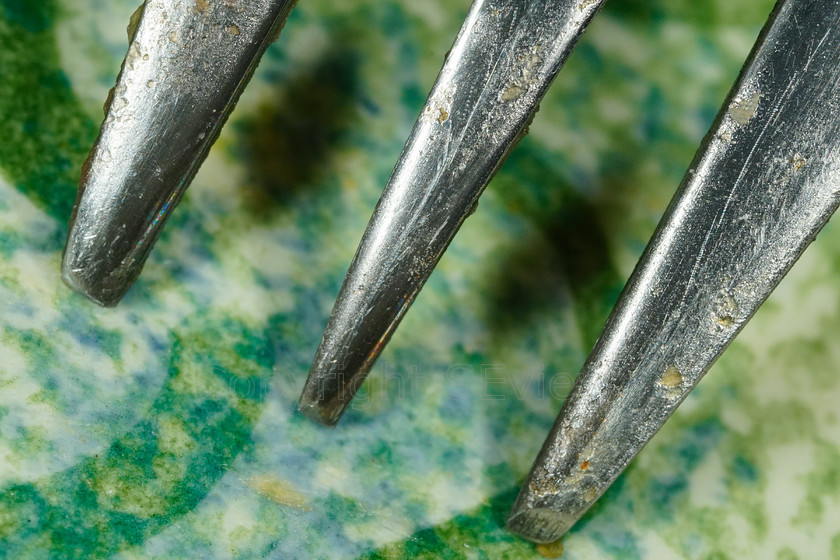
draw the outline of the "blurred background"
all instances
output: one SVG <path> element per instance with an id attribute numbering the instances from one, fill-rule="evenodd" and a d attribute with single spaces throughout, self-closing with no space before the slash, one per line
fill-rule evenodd
<path id="1" fill-rule="evenodd" d="M 12 558 L 540 558 L 561 552 L 515 538 L 503 529 L 504 519 L 580 367 L 773 6 L 770 0 L 610 0 L 579 44 L 544 101 L 528 136 L 510 157 L 451 246 L 342 422 L 331 431 L 296 414 L 294 406 L 336 295 L 365 225 L 469 6 L 468 0 L 303 0 L 268 53 L 216 146 L 161 237 L 140 279 L 117 309 L 100 309 L 70 292 L 59 279 L 59 262 L 82 163 L 95 138 L 105 101 L 127 49 L 126 26 L 138 0 L 0 0 L 0 555 Z M 563 558 L 840 558 L 840 439 L 836 367 L 840 364 L 840 228 L 831 224 L 715 367 L 620 479 L 564 540 Z"/>

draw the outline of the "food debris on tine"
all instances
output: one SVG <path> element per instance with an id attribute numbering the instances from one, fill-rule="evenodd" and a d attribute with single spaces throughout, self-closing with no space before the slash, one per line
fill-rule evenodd
<path id="1" fill-rule="evenodd" d="M 658 430 L 759 307 L 837 209 L 840 192 L 840 1 L 780 0 L 734 88 L 703 144 L 598 340 L 539 455 L 507 521 L 510 530 L 540 543 L 559 539 L 603 493 Z"/>
<path id="2" fill-rule="evenodd" d="M 205 158 L 262 55 L 282 25 L 295 2 L 291 0 L 255 0 L 248 2 L 187 2 L 179 0 L 148 0 L 132 20 L 129 30 L 130 44 L 117 84 L 106 105 L 106 118 L 84 169 L 63 258 L 62 273 L 65 282 L 76 291 L 104 306 L 116 305 L 137 278 L 160 231 Z"/>
<path id="3" fill-rule="evenodd" d="M 547 1 L 519 0 L 475 0 L 375 210 L 341 289 L 300 399 L 299 409 L 309 417 L 329 425 L 336 423 L 466 217 L 470 214 L 488 182 L 524 133 L 546 91 L 603 0 L 561 0 Z"/>

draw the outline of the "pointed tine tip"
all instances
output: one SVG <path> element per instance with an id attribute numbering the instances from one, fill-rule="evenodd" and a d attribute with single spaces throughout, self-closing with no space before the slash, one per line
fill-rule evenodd
<path id="1" fill-rule="evenodd" d="M 330 428 L 335 427 L 340 416 L 336 417 L 334 413 L 303 395 L 298 403 L 298 411 L 311 420 L 326 427 Z"/>
<path id="2" fill-rule="evenodd" d="M 319 353 L 311 369 L 298 403 L 298 410 L 307 417 L 316 422 L 329 427 L 335 426 L 343 415 L 350 403 L 357 387 L 365 376 L 357 374 L 349 378 L 359 380 L 355 382 L 346 383 L 347 378 L 342 370 L 337 371 L 324 365 L 320 348 Z"/>
<path id="3" fill-rule="evenodd" d="M 125 220 L 114 219 L 113 209 L 102 201 L 94 199 L 90 201 L 78 201 L 70 221 L 68 236 L 62 257 L 61 274 L 63 282 L 75 292 L 103 307 L 114 307 L 121 301 L 141 272 L 143 265 L 143 260 L 138 261 L 129 251 L 125 250 L 126 240 L 119 227 Z M 82 191 L 86 184 L 86 178 L 82 179 Z M 122 211 L 132 211 L 129 207 Z"/>
<path id="4" fill-rule="evenodd" d="M 88 286 L 84 285 L 84 280 L 73 273 L 62 269 L 62 280 L 71 290 L 98 305 L 107 308 L 116 306 L 120 299 L 107 297 L 107 295 Z"/>
<path id="5" fill-rule="evenodd" d="M 83 265 L 84 256 L 73 243 L 68 243 L 62 263 L 61 276 L 64 283 L 76 293 L 105 308 L 115 307 L 121 300 L 130 287 L 131 283 L 122 282 L 118 284 L 112 281 L 108 282 L 108 276 Z"/>
<path id="6" fill-rule="evenodd" d="M 358 291 L 354 288 L 360 276 L 354 272 L 356 268 L 352 265 L 335 305 L 312 363 L 299 403 L 299 410 L 311 419 L 329 426 L 335 425 L 353 401 L 353 398 L 365 379 L 384 345 L 382 331 L 393 332 L 394 320 L 387 314 L 384 319 L 378 310 L 377 303 L 381 304 L 383 298 L 377 297 L 372 289 L 362 298 L 355 297 Z M 375 303 L 368 303 L 372 298 Z"/>
<path id="7" fill-rule="evenodd" d="M 515 506 L 507 520 L 506 527 L 511 532 L 536 543 L 547 544 L 557 542 L 571 527 L 572 523 L 569 519 L 553 510 L 545 508 L 535 508 Z"/>

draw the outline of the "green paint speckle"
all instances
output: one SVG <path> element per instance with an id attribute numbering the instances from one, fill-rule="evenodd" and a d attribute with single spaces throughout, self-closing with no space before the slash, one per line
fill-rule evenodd
<path id="1" fill-rule="evenodd" d="M 3 72 L 0 81 L 0 129 L 5 134 L 0 146 L 0 166 L 11 181 L 59 221 L 66 222 L 75 197 L 81 168 L 94 136 L 94 126 L 83 113 L 60 66 L 54 30 L 49 27 L 57 9 L 53 0 L 30 2 L 22 0 L 4 0 L 0 6 L 5 17 L 0 17 L 0 66 Z"/>

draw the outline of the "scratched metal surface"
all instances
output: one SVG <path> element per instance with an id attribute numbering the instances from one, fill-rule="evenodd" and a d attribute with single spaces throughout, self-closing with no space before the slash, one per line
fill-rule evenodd
<path id="1" fill-rule="evenodd" d="M 104 310 L 71 293 L 59 280 L 60 255 L 81 169 L 102 118 L 102 106 L 127 49 L 125 26 L 137 4 L 127 0 L 0 1 L 0 523 L 3 550 L 18 558 L 41 556 L 143 558 L 438 558 L 539 558 L 539 550 L 502 529 L 505 516 L 577 372 L 728 91 L 771 8 L 771 1 L 666 0 L 607 2 L 549 92 L 530 133 L 487 189 L 477 212 L 467 220 L 337 430 L 324 430 L 294 412 L 294 405 L 352 254 L 469 6 L 466 1 L 302 1 L 266 56 L 208 159 L 169 222 L 137 283 L 117 309 Z M 725 354 L 613 487 L 564 541 L 564 558 L 830 558 L 839 553 L 840 435 L 837 412 L 840 312 L 840 230 L 831 222 Z"/>
<path id="2" fill-rule="evenodd" d="M 420 114 L 366 230 L 335 305 L 301 397 L 300 410 L 320 422 L 335 425 L 466 218 L 477 205 L 481 193 L 523 133 L 551 83 L 602 2 L 505 0 L 474 3 Z"/>
<path id="3" fill-rule="evenodd" d="M 215 141 L 264 50 L 283 23 L 292 5 L 291 0 L 266 0 L 258 3 L 148 0 L 136 14 L 130 32 L 130 45 L 117 82 L 106 103 L 106 116 L 98 140 L 84 166 L 77 204 L 74 209 L 62 270 L 65 281 L 76 290 L 103 305 L 115 305 L 135 281 L 161 231 Z"/>
<path id="4" fill-rule="evenodd" d="M 691 165 L 681 187 L 621 297 L 563 409 L 518 500 L 519 513 L 510 521 L 521 533 L 545 542 L 556 541 L 602 494 L 668 418 L 753 315 L 840 205 L 840 58 L 840 3 L 785 0 L 779 2 L 739 79 Z"/>

